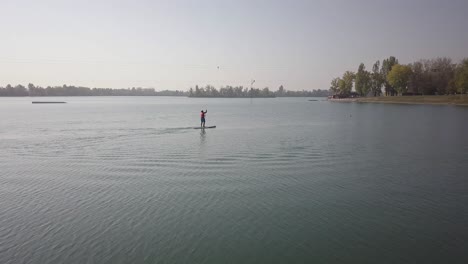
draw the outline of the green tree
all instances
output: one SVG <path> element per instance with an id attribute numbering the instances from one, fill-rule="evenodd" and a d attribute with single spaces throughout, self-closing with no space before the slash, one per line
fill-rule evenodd
<path id="1" fill-rule="evenodd" d="M 336 94 L 339 93 L 340 89 L 340 80 L 342 80 L 338 77 L 333 79 L 332 80 L 330 86 L 330 91 L 332 94 Z"/>
<path id="2" fill-rule="evenodd" d="M 457 93 L 456 83 L 455 82 L 455 78 L 451 78 L 453 79 L 449 80 L 448 86 L 446 92 L 448 93 L 446 94 L 451 94 L 453 95 Z"/>
<path id="3" fill-rule="evenodd" d="M 339 94 L 344 95 L 344 91 L 346 90 L 346 84 L 344 80 L 340 78 L 338 81 L 339 93 Z"/>
<path id="4" fill-rule="evenodd" d="M 384 78 L 383 80 L 381 73 L 380 75 L 380 62 L 378 59 L 375 64 L 373 66 L 372 72 L 370 76 L 370 84 L 371 88 L 370 88 L 374 96 L 380 96 L 382 92 L 382 86 L 384 82 Z"/>
<path id="5" fill-rule="evenodd" d="M 355 75 L 355 89 L 358 94 L 363 95 L 364 84 L 365 78 L 364 79 L 365 71 L 365 66 L 362 62 L 359 66 L 357 71 Z"/>
<path id="6" fill-rule="evenodd" d="M 363 92 L 362 96 L 367 96 L 367 95 L 371 89 L 372 86 L 371 81 L 371 73 L 369 71 L 365 71 L 364 74 L 364 79 L 363 84 L 364 82 Z"/>
<path id="7" fill-rule="evenodd" d="M 418 94 L 425 94 L 424 89 L 428 85 L 426 84 L 427 80 L 426 75 L 424 71 L 424 67 L 423 63 L 419 61 L 420 62 L 415 62 L 411 64 L 410 65 L 411 68 L 413 73 L 411 76 L 408 86 L 408 90 L 413 93 Z"/>
<path id="8" fill-rule="evenodd" d="M 371 82 L 370 73 L 364 69 L 366 68 L 362 62 L 359 66 L 357 73 L 355 75 L 355 88 L 356 92 L 360 94 L 360 96 L 366 96 L 370 90 L 371 86 L 370 80 Z"/>
<path id="9" fill-rule="evenodd" d="M 457 67 L 455 73 L 455 77 L 454 81 L 455 87 L 456 87 L 458 92 L 463 94 L 468 92 L 468 58 L 465 58 Z"/>
<path id="10" fill-rule="evenodd" d="M 397 64 L 392 67 L 392 70 L 388 73 L 387 78 L 387 82 L 396 90 L 398 94 L 401 94 L 407 91 L 408 83 L 410 79 L 412 72 L 411 67 L 409 66 Z"/>
<path id="11" fill-rule="evenodd" d="M 355 78 L 355 74 L 354 73 L 350 71 L 346 71 L 343 75 L 342 79 L 343 81 L 342 85 L 340 82 L 340 93 L 343 95 L 349 95 L 351 92 Z"/>
<path id="12" fill-rule="evenodd" d="M 384 59 L 382 63 L 381 72 L 382 79 L 384 80 L 385 94 L 387 96 L 392 96 L 396 94 L 396 92 L 394 88 L 387 80 L 387 76 L 388 74 L 391 70 L 394 65 L 398 64 L 398 60 L 393 56 L 391 56 L 387 59 Z"/>

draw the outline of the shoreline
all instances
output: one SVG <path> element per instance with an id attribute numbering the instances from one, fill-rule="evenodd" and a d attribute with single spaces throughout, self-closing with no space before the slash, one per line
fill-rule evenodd
<path id="1" fill-rule="evenodd" d="M 341 102 L 372 103 L 402 104 L 437 105 L 449 105 L 464 106 L 468 106 L 468 95 L 434 95 L 430 96 L 391 96 L 369 97 L 350 98 L 334 99 L 328 99 L 329 101 L 334 102 Z"/>

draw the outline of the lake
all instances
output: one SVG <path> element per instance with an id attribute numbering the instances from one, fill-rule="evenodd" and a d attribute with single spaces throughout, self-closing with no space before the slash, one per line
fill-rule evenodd
<path id="1" fill-rule="evenodd" d="M 468 263 L 468 108 L 451 106 L 333 103 L 321 98 L 311 102 L 306 98 L 242 99 L 220 99 L 169 97 L 87 97 L 27 98 L 0 98 L 0 263 L 406 263 Z M 208 109 L 206 126 L 217 125 L 216 129 L 196 130 L 201 109 Z M 39 101 L 66 101 L 66 104 L 30 104 Z"/>

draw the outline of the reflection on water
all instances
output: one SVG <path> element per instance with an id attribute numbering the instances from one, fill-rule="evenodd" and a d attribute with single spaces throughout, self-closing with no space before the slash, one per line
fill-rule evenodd
<path id="1" fill-rule="evenodd" d="M 200 141 L 202 145 L 205 143 L 206 137 L 206 133 L 205 129 L 200 129 Z"/>

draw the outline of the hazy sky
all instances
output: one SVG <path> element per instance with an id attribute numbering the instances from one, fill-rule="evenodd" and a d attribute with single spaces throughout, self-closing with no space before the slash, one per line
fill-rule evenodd
<path id="1" fill-rule="evenodd" d="M 264 1 L 257 0 L 207 1 L 137 1 L 104 1 L 0 0 L 0 85 L 33 83 L 40 86 L 70 84 L 92 87 L 126 88 L 131 87 L 153 87 L 158 90 L 169 89 L 186 90 L 195 85 L 249 85 L 251 79 L 256 79 L 255 87 L 276 89 L 282 84 L 289 90 L 329 89 L 330 80 L 348 70 L 356 70 L 361 61 L 370 70 L 374 62 L 394 54 L 402 64 L 420 59 L 447 56 L 457 62 L 468 55 L 468 0 L 462 0 L 384 0 Z"/>

